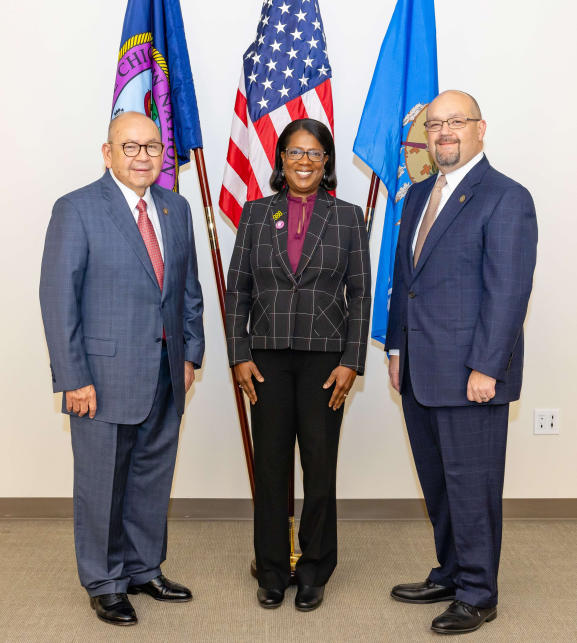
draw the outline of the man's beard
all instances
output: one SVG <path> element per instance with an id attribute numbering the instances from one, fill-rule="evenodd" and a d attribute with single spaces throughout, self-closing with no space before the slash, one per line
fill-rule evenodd
<path id="1" fill-rule="evenodd" d="M 454 141 L 450 139 L 440 139 L 437 143 L 435 150 L 435 157 L 438 167 L 452 167 L 460 162 L 460 148 L 459 141 Z M 443 152 L 439 149 L 438 144 L 445 142 L 457 142 L 457 148 L 455 152 L 449 153 L 448 152 L 444 153 L 444 156 L 440 156 Z"/>

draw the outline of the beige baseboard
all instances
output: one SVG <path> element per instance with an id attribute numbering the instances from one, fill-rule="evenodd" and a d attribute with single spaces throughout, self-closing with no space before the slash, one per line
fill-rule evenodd
<path id="1" fill-rule="evenodd" d="M 338 515 L 341 520 L 411 520 L 428 518 L 423 499 L 339 499 L 338 504 Z M 170 501 L 169 518 L 184 520 L 251 520 L 254 513 L 251 499 L 219 499 L 175 498 Z M 0 498 L 0 518 L 39 519 L 68 519 L 72 517 L 72 498 Z M 504 499 L 504 519 L 577 519 L 577 498 L 531 499 L 509 499 Z M 300 515 L 302 500 L 298 499 L 295 502 L 295 514 Z"/>

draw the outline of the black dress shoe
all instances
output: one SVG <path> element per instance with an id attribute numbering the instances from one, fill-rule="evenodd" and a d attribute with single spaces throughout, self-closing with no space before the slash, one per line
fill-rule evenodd
<path id="1" fill-rule="evenodd" d="M 444 613 L 437 617 L 432 622 L 431 629 L 437 633 L 446 634 L 458 634 L 472 632 L 480 628 L 485 622 L 489 622 L 493 620 L 497 617 L 497 607 L 485 608 L 479 608 L 460 601 L 454 601 L 447 609 Z"/>
<path id="2" fill-rule="evenodd" d="M 90 597 L 90 605 L 96 612 L 97 617 L 101 620 L 111 624 L 127 626 L 136 624 L 138 622 L 136 614 L 126 594 L 122 593 L 112 593 Z"/>
<path id="3" fill-rule="evenodd" d="M 182 602 L 187 602 L 192 599 L 192 595 L 189 589 L 179 584 L 172 582 L 161 574 L 146 583 L 139 585 L 130 585 L 127 590 L 129 594 L 145 593 L 159 601 Z"/>
<path id="4" fill-rule="evenodd" d="M 391 597 L 399 601 L 420 604 L 425 604 L 451 600 L 455 600 L 455 588 L 438 585 L 427 579 L 423 582 L 417 583 L 400 584 L 395 586 L 391 591 Z"/>
<path id="5" fill-rule="evenodd" d="M 284 599 L 284 590 L 274 588 L 270 589 L 259 587 L 257 591 L 257 598 L 262 608 L 269 609 L 273 609 L 279 607 L 282 603 Z"/>
<path id="6" fill-rule="evenodd" d="M 303 585 L 298 587 L 297 593 L 295 597 L 295 606 L 298 611 L 310 611 L 314 610 L 320 606 L 323 600 L 324 594 L 324 586 L 313 586 Z"/>

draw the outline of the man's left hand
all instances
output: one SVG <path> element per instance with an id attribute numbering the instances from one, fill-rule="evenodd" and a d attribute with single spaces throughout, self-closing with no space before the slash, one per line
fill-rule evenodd
<path id="1" fill-rule="evenodd" d="M 495 389 L 496 379 L 475 370 L 472 370 L 469 377 L 467 387 L 467 400 L 479 403 L 485 403 L 491 400 L 495 395 Z"/>
<path id="2" fill-rule="evenodd" d="M 187 393 L 191 387 L 195 379 L 194 367 L 192 363 L 193 362 L 185 361 L 184 366 L 184 370 L 185 392 Z"/>

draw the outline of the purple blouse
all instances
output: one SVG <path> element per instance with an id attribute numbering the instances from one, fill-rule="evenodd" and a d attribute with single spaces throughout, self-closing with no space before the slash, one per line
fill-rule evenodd
<path id="1" fill-rule="evenodd" d="M 306 198 L 305 202 L 299 197 L 294 197 L 287 193 L 288 205 L 288 225 L 287 248 L 289 258 L 293 272 L 296 272 L 301 256 L 305 237 L 308 229 L 317 194 L 315 193 Z"/>

